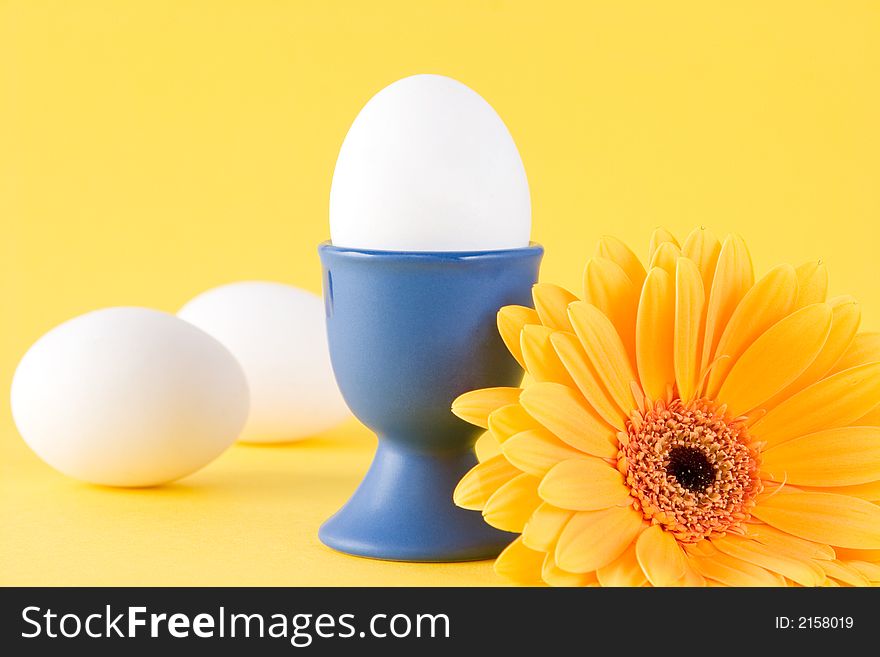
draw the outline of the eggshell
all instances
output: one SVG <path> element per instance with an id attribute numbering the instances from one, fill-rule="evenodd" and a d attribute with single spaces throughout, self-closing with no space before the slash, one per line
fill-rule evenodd
<path id="1" fill-rule="evenodd" d="M 239 438 L 246 442 L 285 442 L 304 438 L 327 430 L 348 417 L 349 412 L 338 389 L 331 367 L 325 327 L 323 300 L 315 294 L 280 283 L 255 281 L 234 283 L 209 290 L 191 300 L 177 314 L 214 336 L 234 354 L 244 369 L 251 393 L 251 407 L 249 419 Z"/>
<path id="2" fill-rule="evenodd" d="M 242 370 L 229 351 L 207 333 L 172 315 L 144 308 L 120 307 L 91 312 L 62 323 L 39 339 L 23 357 L 15 373 L 11 391 L 11 405 L 16 426 L 27 444 L 48 464 L 67 475 L 93 483 L 114 486 L 149 486 L 164 483 L 192 473 L 212 461 L 234 442 L 248 415 L 248 390 Z"/>
<path id="3" fill-rule="evenodd" d="M 513 138 L 497 113 L 479 94 L 454 79 L 437 75 L 415 75 L 395 82 L 372 97 L 356 117 L 342 145 L 335 168 L 330 195 L 330 228 L 332 243 L 337 246 L 379 250 L 416 251 L 475 251 L 527 247 L 531 224 L 530 194 L 525 170 Z"/>

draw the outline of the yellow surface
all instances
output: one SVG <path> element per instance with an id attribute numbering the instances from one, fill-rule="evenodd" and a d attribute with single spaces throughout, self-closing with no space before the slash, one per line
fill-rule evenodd
<path id="1" fill-rule="evenodd" d="M 210 286 L 241 279 L 276 279 L 318 291 L 320 280 L 315 244 L 327 237 L 327 199 L 336 154 L 352 118 L 371 94 L 399 77 L 418 72 L 448 73 L 479 90 L 501 113 L 521 150 L 533 192 L 534 238 L 547 247 L 542 279 L 575 287 L 597 237 L 608 231 L 640 245 L 658 223 L 682 233 L 696 223 L 745 235 L 760 271 L 775 262 L 824 258 L 831 270 L 833 294 L 852 293 L 863 301 L 864 326 L 880 330 L 880 219 L 880 3 L 871 1 L 713 2 L 485 2 L 181 1 L 0 1 L 0 382 L 0 584 L 497 584 L 488 563 L 433 566 L 369 562 L 332 553 L 316 541 L 317 524 L 346 498 L 368 463 L 372 441 L 353 423 L 321 439 L 283 448 L 236 447 L 202 472 L 171 487 L 145 491 L 115 491 L 78 484 L 53 472 L 26 449 L 12 425 L 7 402 L 8 383 L 20 356 L 39 335 L 69 317 L 107 305 L 134 304 L 172 310 Z"/>

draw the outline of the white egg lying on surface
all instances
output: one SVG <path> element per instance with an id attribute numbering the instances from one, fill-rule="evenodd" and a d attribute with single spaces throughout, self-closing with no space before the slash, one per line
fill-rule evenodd
<path id="1" fill-rule="evenodd" d="M 194 324 L 223 343 L 243 366 L 251 394 L 250 417 L 239 439 L 245 442 L 284 442 L 301 439 L 327 430 L 348 417 L 349 413 L 336 384 L 331 366 L 325 326 L 323 300 L 315 294 L 281 283 L 252 281 L 234 283 L 209 290 L 192 299 L 179 311 L 178 316 Z"/>
<path id="2" fill-rule="evenodd" d="M 168 482 L 194 472 L 217 457 L 234 442 L 248 415 L 248 389 L 242 369 L 226 348 L 203 331 L 170 314 L 144 308 L 118 307 L 91 312 L 62 323 L 39 339 L 22 358 L 13 380 L 10 398 L 14 420 L 24 440 L 40 458 L 64 474 L 93 483 L 114 486 L 150 486 Z"/>
<path id="3" fill-rule="evenodd" d="M 501 118 L 479 94 L 454 79 L 437 75 L 416 75 L 399 80 L 374 95 L 356 117 L 345 138 L 337 160 L 330 195 L 330 239 L 335 246 L 363 249 L 410 251 L 475 251 L 527 247 L 532 220 L 528 181 L 517 147 Z"/>

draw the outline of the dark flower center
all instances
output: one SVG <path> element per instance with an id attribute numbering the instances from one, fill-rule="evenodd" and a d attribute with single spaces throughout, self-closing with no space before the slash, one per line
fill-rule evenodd
<path id="1" fill-rule="evenodd" d="M 715 468 L 702 450 L 690 447 L 676 446 L 669 450 L 668 457 L 669 461 L 666 470 L 667 474 L 673 476 L 685 488 L 693 492 L 703 492 L 713 483 L 716 477 Z"/>

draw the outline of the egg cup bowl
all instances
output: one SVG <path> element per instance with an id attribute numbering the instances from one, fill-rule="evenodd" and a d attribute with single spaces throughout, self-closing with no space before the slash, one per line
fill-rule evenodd
<path id="1" fill-rule="evenodd" d="M 480 431 L 450 413 L 451 401 L 466 391 L 484 387 L 520 385 L 521 370 L 498 336 L 495 313 L 505 304 L 531 305 L 531 287 L 535 283 L 544 248 L 534 243 L 518 249 L 470 252 L 410 252 L 366 250 L 338 247 L 326 242 L 319 246 L 323 275 L 327 327 L 332 366 L 344 398 L 355 415 L 378 435 L 378 446 L 370 468 L 349 501 L 319 529 L 319 539 L 331 548 L 350 554 L 386 560 L 442 562 L 484 559 L 497 555 L 515 536 L 488 526 L 479 513 L 455 507 L 452 498 L 455 485 L 476 462 L 473 446 Z"/>

